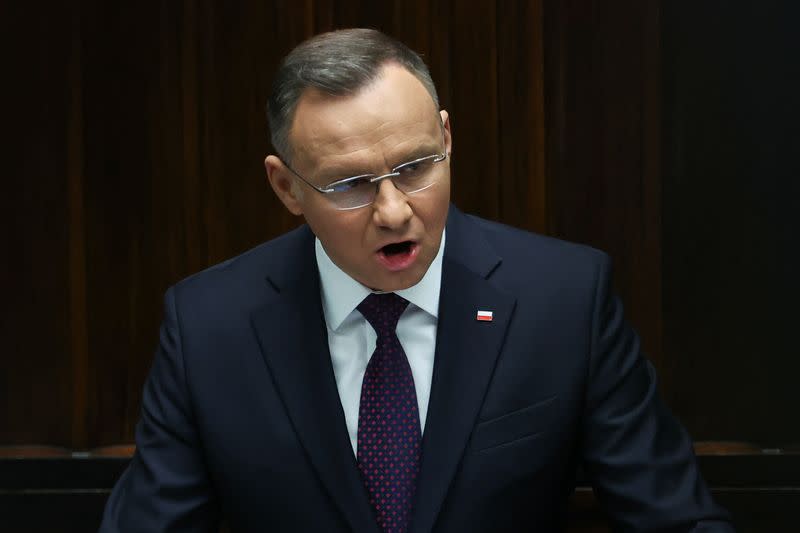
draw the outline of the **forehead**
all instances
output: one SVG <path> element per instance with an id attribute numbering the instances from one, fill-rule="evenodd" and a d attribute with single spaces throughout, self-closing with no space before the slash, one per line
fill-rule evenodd
<path id="1" fill-rule="evenodd" d="M 386 65 L 376 80 L 353 95 L 334 97 L 313 89 L 307 90 L 299 100 L 294 116 L 290 139 L 297 163 L 312 167 L 344 167 L 356 165 L 374 165 L 381 162 L 396 163 L 392 159 L 426 146 L 437 147 L 441 142 L 441 129 L 439 116 L 431 97 L 419 80 L 401 66 Z"/>

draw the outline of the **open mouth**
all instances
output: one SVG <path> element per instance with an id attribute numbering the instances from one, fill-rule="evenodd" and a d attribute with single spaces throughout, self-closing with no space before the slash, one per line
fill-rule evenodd
<path id="1" fill-rule="evenodd" d="M 392 256 L 409 253 L 413 244 L 411 241 L 403 241 L 405 242 L 393 243 L 389 244 L 385 246 L 381 249 L 382 253 L 387 256 Z"/>
<path id="2" fill-rule="evenodd" d="M 390 271 L 398 271 L 403 270 L 411 266 L 414 262 L 419 252 L 419 245 L 413 241 L 402 241 L 404 242 L 391 243 L 384 246 L 378 251 L 377 257 L 379 262 Z"/>

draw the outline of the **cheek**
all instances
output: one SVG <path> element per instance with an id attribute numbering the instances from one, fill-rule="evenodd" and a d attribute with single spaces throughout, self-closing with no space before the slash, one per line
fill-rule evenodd
<path id="1" fill-rule="evenodd" d="M 430 230 L 439 229 L 445 225 L 449 207 L 449 182 L 444 182 L 431 201 L 428 206 L 428 212 L 427 216 L 429 224 L 433 225 Z"/>
<path id="2" fill-rule="evenodd" d="M 358 251 L 361 240 L 358 236 L 342 231 L 338 231 L 334 228 L 330 228 L 331 230 L 328 236 L 328 240 L 336 249 L 336 253 L 342 258 L 353 260 Z"/>
<path id="3" fill-rule="evenodd" d="M 314 217 L 306 217 L 306 221 L 324 245 L 331 258 L 339 262 L 351 263 L 361 261 L 363 236 L 362 231 L 363 225 L 359 225 L 357 217 L 339 216 L 344 213 L 336 211 L 336 213 L 322 215 L 318 214 Z"/>

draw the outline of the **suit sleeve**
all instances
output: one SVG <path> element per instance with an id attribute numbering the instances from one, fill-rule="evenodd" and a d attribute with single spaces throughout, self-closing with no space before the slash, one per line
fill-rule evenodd
<path id="1" fill-rule="evenodd" d="M 700 474 L 688 434 L 669 411 L 658 394 L 654 367 L 641 355 L 639 338 L 624 319 L 622 305 L 610 291 L 610 262 L 605 255 L 599 270 L 594 304 L 591 355 L 584 427 L 583 459 L 586 473 L 602 506 L 611 518 L 615 531 L 659 531 L 732 532 L 728 514 L 715 504 Z"/>
<path id="2" fill-rule="evenodd" d="M 183 358 L 180 325 L 173 287 L 165 295 L 165 315 L 160 334 L 160 340 L 152 368 L 144 386 L 141 417 L 136 429 L 136 452 L 130 464 L 115 486 L 106 506 L 100 533 L 167 532 L 202 532 L 218 530 L 218 512 L 194 423 Z"/>

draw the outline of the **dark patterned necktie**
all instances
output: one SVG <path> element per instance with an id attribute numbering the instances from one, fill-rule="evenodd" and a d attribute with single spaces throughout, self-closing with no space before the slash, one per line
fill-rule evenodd
<path id="1" fill-rule="evenodd" d="M 413 377 L 408 361 L 395 331 L 400 316 L 410 302 L 393 293 L 370 294 L 357 308 L 377 333 L 376 347 L 367 366 L 362 386 L 359 410 L 357 448 L 358 464 L 380 527 L 385 533 L 406 533 L 410 521 L 419 465 L 421 433 L 417 401 Z"/>

